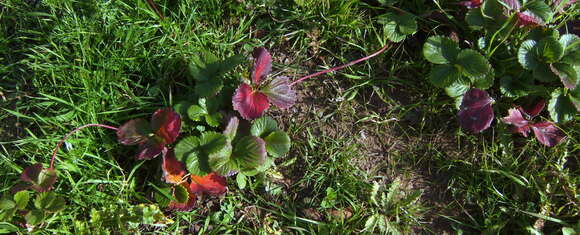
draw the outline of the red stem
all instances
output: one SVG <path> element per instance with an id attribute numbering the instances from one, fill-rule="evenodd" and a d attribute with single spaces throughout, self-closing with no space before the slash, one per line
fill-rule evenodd
<path id="1" fill-rule="evenodd" d="M 370 55 L 363 58 L 358 59 L 349 63 L 336 67 L 332 68 L 322 71 L 311 74 L 301 78 L 289 84 L 292 86 L 303 81 L 304 80 L 321 75 L 327 73 L 339 70 L 347 67 L 367 60 L 380 54 L 386 50 L 389 46 L 391 44 L 387 43 L 385 46 L 376 52 Z"/>
<path id="2" fill-rule="evenodd" d="M 50 169 L 54 169 L 54 162 L 58 151 L 62 145 L 71 135 L 80 130 L 89 127 L 100 127 L 109 129 L 117 131 L 119 129 L 115 127 L 102 124 L 86 124 L 88 125 L 84 125 L 73 130 L 63 137 L 59 142 L 53 152 L 53 155 L 50 164 Z"/>
<path id="3" fill-rule="evenodd" d="M 153 0 L 147 0 L 147 2 L 153 9 L 156 13 L 161 19 L 164 19 L 164 16 L 157 7 L 155 3 L 154 4 Z"/>

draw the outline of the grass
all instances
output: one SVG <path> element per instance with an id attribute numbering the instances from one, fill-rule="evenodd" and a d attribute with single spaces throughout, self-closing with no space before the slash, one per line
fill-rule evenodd
<path id="1" fill-rule="evenodd" d="M 535 140 L 506 135 L 501 123 L 482 135 L 469 135 L 459 130 L 451 101 L 425 81 L 429 67 L 420 54 L 422 43 L 427 36 L 444 31 L 451 24 L 429 14 L 457 8 L 453 3 L 442 3 L 441 9 L 430 0 L 405 1 L 402 8 L 420 17 L 419 33 L 372 60 L 324 77 L 315 78 L 299 85 L 299 104 L 288 110 L 274 110 L 270 112 L 289 132 L 293 141 L 291 153 L 277 161 L 277 168 L 266 175 L 254 178 L 245 189 L 238 189 L 234 179 L 229 180 L 229 192 L 222 198 L 206 200 L 192 212 L 164 213 L 175 222 L 163 227 L 143 225 L 136 227 L 143 233 L 170 233 L 329 234 L 380 233 L 396 227 L 402 233 L 500 233 L 505 234 L 543 232 L 551 235 L 577 223 L 579 218 L 578 123 L 567 128 L 569 140 L 555 148 L 544 148 Z M 56 142 L 71 129 L 89 123 L 100 123 L 117 126 L 134 117 L 147 117 L 157 108 L 170 106 L 187 97 L 187 88 L 194 84 L 185 71 L 189 59 L 207 50 L 223 58 L 238 53 L 249 55 L 255 45 L 270 48 L 274 58 L 274 72 L 294 78 L 350 61 L 379 49 L 384 41 L 381 29 L 372 18 L 385 10 L 370 1 L 340 0 L 257 0 L 235 1 L 205 0 L 190 1 L 162 0 L 156 2 L 166 18 L 161 21 L 145 1 L 4 0 L 0 4 L 0 168 L 3 173 L 0 183 L 0 192 L 7 194 L 24 167 L 39 162 L 47 164 Z M 115 133 L 100 129 L 87 129 L 71 137 L 57 158 L 59 178 L 54 191 L 67 197 L 67 208 L 50 218 L 39 233 L 81 233 L 91 226 L 91 211 L 110 207 L 130 209 L 141 203 L 154 203 L 152 185 L 160 178 L 159 159 L 142 163 L 133 159 L 133 149 L 117 145 Z M 249 64 L 227 75 L 232 88 L 248 74 Z M 390 223 L 370 225 L 369 218 L 379 218 L 378 213 Z M 417 201 L 404 199 L 419 194 Z M 380 199 L 373 200 L 373 189 Z M 386 201 L 388 194 L 397 200 Z"/>

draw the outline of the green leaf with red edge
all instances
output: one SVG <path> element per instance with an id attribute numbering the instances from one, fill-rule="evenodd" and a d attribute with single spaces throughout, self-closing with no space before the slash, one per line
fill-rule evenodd
<path id="1" fill-rule="evenodd" d="M 236 90 L 232 99 L 232 103 L 234 110 L 238 111 L 243 118 L 248 120 L 257 118 L 263 115 L 264 111 L 266 111 L 270 106 L 268 98 L 264 93 L 258 91 L 254 91 L 252 87 L 246 83 L 242 83 Z"/>
<path id="2" fill-rule="evenodd" d="M 42 168 L 42 164 L 38 163 L 24 169 L 20 178 L 24 181 L 30 183 L 33 189 L 39 192 L 45 192 L 51 190 L 51 189 L 57 178 L 57 174 L 54 169 L 46 168 Z"/>
<path id="3" fill-rule="evenodd" d="M 578 76 L 577 72 L 572 65 L 561 63 L 553 63 L 555 64 L 550 64 L 550 68 L 552 72 L 558 76 L 566 88 L 571 89 L 575 89 L 580 81 L 578 78 Z"/>
<path id="4" fill-rule="evenodd" d="M 173 198 L 170 202 L 169 201 L 168 208 L 169 210 L 178 211 L 189 211 L 193 209 L 197 198 L 195 194 L 189 189 L 190 185 L 189 183 L 185 182 L 181 184 L 180 183 L 179 187 L 185 188 L 188 194 L 186 202 L 181 203 L 173 199 L 176 199 L 174 194 L 173 193 Z"/>
<path id="5" fill-rule="evenodd" d="M 117 133 L 118 140 L 121 144 L 128 145 L 132 145 L 139 144 L 143 142 L 148 140 L 149 136 L 152 132 L 149 122 L 143 119 L 136 119 L 128 121 L 118 128 Z"/>
<path id="6" fill-rule="evenodd" d="M 156 136 L 160 137 L 164 142 L 164 144 L 170 144 L 174 142 L 178 137 L 181 126 L 181 119 L 179 115 L 174 111 L 170 108 L 164 108 L 158 110 L 153 114 L 151 122 L 151 128 L 154 132 Z"/>
<path id="7" fill-rule="evenodd" d="M 488 93 L 480 89 L 474 88 L 465 93 L 458 113 L 458 117 L 461 127 L 474 133 L 478 133 L 490 127 L 492 120 L 493 122 L 494 115 L 492 107 L 493 100 Z"/>
<path id="8" fill-rule="evenodd" d="M 270 54 L 265 48 L 260 47 L 258 48 L 254 48 L 253 52 L 253 56 L 255 59 L 255 61 L 252 73 L 252 82 L 257 85 L 260 84 L 261 80 L 265 78 L 271 71 L 272 63 L 272 58 Z"/>
<path id="9" fill-rule="evenodd" d="M 242 170 L 249 170 L 254 169 L 260 166 L 264 161 L 266 157 L 266 145 L 263 139 L 255 136 L 247 136 L 240 139 L 235 145 L 233 150 L 232 157 L 238 164 L 239 168 Z"/>
<path id="10" fill-rule="evenodd" d="M 173 196 L 176 202 L 179 203 L 186 203 L 189 199 L 189 190 L 182 185 L 175 185 L 173 189 Z"/>
<path id="11" fill-rule="evenodd" d="M 185 169 L 184 164 L 176 159 L 175 154 L 173 150 L 169 150 L 168 152 L 163 155 L 163 164 L 162 162 L 163 177 L 164 181 L 171 184 L 177 184 L 181 182 L 183 178 L 187 173 Z"/>
<path id="12" fill-rule="evenodd" d="M 545 146 L 552 147 L 560 143 L 565 139 L 566 135 L 557 127 L 553 123 L 549 122 L 543 122 L 539 123 L 531 124 L 531 128 L 533 131 L 537 140 Z"/>
<path id="13" fill-rule="evenodd" d="M 268 98 L 270 102 L 279 108 L 284 109 L 288 108 L 294 105 L 297 99 L 296 92 L 291 88 L 289 80 L 287 77 L 280 76 L 273 79 L 261 90 Z"/>
<path id="14" fill-rule="evenodd" d="M 236 117 L 231 117 L 224 131 L 223 130 L 223 134 L 230 142 L 234 140 L 236 136 L 238 127 L 239 125 L 239 119 Z"/>
<path id="15" fill-rule="evenodd" d="M 216 172 L 213 172 L 205 176 L 190 175 L 192 181 L 190 185 L 190 190 L 194 193 L 207 193 L 213 195 L 217 195 L 225 193 L 227 189 L 227 185 L 226 178 L 217 174 Z"/>

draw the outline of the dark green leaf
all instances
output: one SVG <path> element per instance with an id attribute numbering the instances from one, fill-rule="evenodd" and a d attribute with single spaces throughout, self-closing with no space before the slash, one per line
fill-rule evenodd
<path id="1" fill-rule="evenodd" d="M 480 8 L 474 8 L 472 9 L 471 9 L 466 13 L 465 20 L 472 29 L 476 29 L 476 30 L 481 28 L 484 27 L 484 23 L 485 23 L 483 15 Z"/>
<path id="2" fill-rule="evenodd" d="M 279 130 L 278 126 L 276 121 L 270 117 L 264 116 L 255 120 L 252 124 L 251 129 L 250 131 L 253 136 L 262 137 L 269 135 L 271 132 Z"/>
<path id="3" fill-rule="evenodd" d="M 10 234 L 15 233 L 20 230 L 19 229 L 18 227 L 12 224 L 4 222 L 0 222 L 0 234 Z"/>
<path id="4" fill-rule="evenodd" d="M 470 84 L 468 80 L 463 78 L 460 78 L 447 87 L 445 89 L 447 95 L 453 98 L 462 96 L 462 95 L 470 89 Z"/>
<path id="5" fill-rule="evenodd" d="M 44 210 L 51 206 L 52 204 L 56 199 L 57 198 L 55 193 L 53 192 L 44 192 L 38 194 L 34 202 L 34 204 L 37 209 Z"/>
<path id="6" fill-rule="evenodd" d="M 387 38 L 394 42 L 399 42 L 406 38 L 404 36 L 415 33 L 417 29 L 417 24 L 414 15 L 407 13 L 403 13 L 399 14 L 399 13 L 390 12 L 379 16 L 378 22 L 384 24 L 384 27 Z"/>
<path id="7" fill-rule="evenodd" d="M 507 97 L 517 98 L 526 96 L 529 94 L 529 90 L 525 88 L 531 85 L 530 83 L 521 78 L 517 78 L 515 79 L 509 76 L 505 76 L 507 77 L 502 77 L 500 80 L 500 89 L 502 94 Z"/>
<path id="8" fill-rule="evenodd" d="M 180 185 L 176 185 L 174 188 L 173 195 L 174 199 L 179 203 L 186 203 L 189 199 L 189 191 L 184 186 Z"/>
<path id="9" fill-rule="evenodd" d="M 21 192 L 17 192 L 13 197 L 16 204 L 16 207 L 20 210 L 21 210 L 25 209 L 29 201 L 30 197 L 30 192 L 28 191 L 19 191 Z"/>
<path id="10" fill-rule="evenodd" d="M 493 86 L 495 77 L 495 73 L 492 67 L 485 77 L 475 78 L 472 81 L 474 86 L 477 88 L 484 90 L 491 88 Z"/>
<path id="11" fill-rule="evenodd" d="M 518 51 L 518 60 L 524 69 L 531 70 L 532 70 L 540 63 L 536 57 L 534 52 L 536 47 L 536 41 L 532 40 L 527 40 L 522 43 Z"/>
<path id="12" fill-rule="evenodd" d="M 442 88 L 444 88 L 449 86 L 458 80 L 461 76 L 457 67 L 453 65 L 449 64 L 444 64 L 440 65 L 434 65 L 432 68 L 431 72 L 429 74 L 429 79 L 431 83 L 437 87 Z"/>
<path id="13" fill-rule="evenodd" d="M 234 171 L 239 171 L 239 162 L 235 160 L 238 156 L 232 154 L 232 144 L 228 141 L 223 149 L 220 151 L 209 155 L 209 163 L 211 170 L 216 172 L 220 175 L 227 175 Z"/>
<path id="14" fill-rule="evenodd" d="M 564 54 L 564 50 L 563 46 L 556 38 L 552 37 L 547 37 L 541 40 L 540 40 L 536 46 L 536 56 L 546 63 L 553 63 L 558 61 Z"/>
<path id="15" fill-rule="evenodd" d="M 561 89 L 556 89 L 551 93 L 551 98 L 548 105 L 548 110 L 552 119 L 556 122 L 564 123 L 573 119 L 576 113 L 576 109 L 574 105 L 568 97 L 563 95 Z"/>
<path id="16" fill-rule="evenodd" d="M 0 210 L 0 221 L 12 221 L 13 218 L 17 210 L 16 208 L 12 208 L 10 209 Z"/>
<path id="17" fill-rule="evenodd" d="M 571 101 L 576 108 L 579 113 L 580 111 L 580 86 L 577 86 L 576 89 L 572 90 L 570 90 L 568 94 Z"/>
<path id="18" fill-rule="evenodd" d="M 580 80 L 578 79 L 578 75 L 576 71 L 573 66 L 567 64 L 559 63 L 555 63 L 550 65 L 551 71 L 558 76 L 566 88 L 573 90 L 577 87 Z"/>
<path id="19" fill-rule="evenodd" d="M 46 209 L 47 211 L 54 212 L 52 213 L 58 212 L 64 209 L 65 207 L 66 202 L 65 202 L 64 198 L 60 197 L 56 197 L 52 202 Z"/>
<path id="20" fill-rule="evenodd" d="M 543 1 L 545 0 L 531 0 L 533 1 L 528 1 L 524 6 L 524 8 L 528 10 L 535 15 L 541 18 L 544 22 L 549 23 L 552 17 L 553 13 L 550 7 Z"/>
<path id="21" fill-rule="evenodd" d="M 273 157 L 279 157 L 285 155 L 289 150 L 291 145 L 291 141 L 289 136 L 283 131 L 275 131 L 268 135 L 264 140 L 266 143 L 266 149 L 269 154 Z"/>
<path id="22" fill-rule="evenodd" d="M 433 36 L 428 38 L 423 47 L 423 54 L 426 59 L 432 63 L 439 64 L 446 64 L 455 62 L 457 57 L 460 51 L 458 44 L 454 41 L 448 38 L 439 36 Z"/>
<path id="23" fill-rule="evenodd" d="M 533 70 L 533 77 L 537 80 L 543 82 L 551 82 L 559 80 L 559 77 L 555 74 L 552 71 L 549 65 L 542 63 L 536 66 Z"/>
<path id="24" fill-rule="evenodd" d="M 469 49 L 463 49 L 459 54 L 457 58 L 457 63 L 462 66 L 463 70 L 463 74 L 471 78 L 484 78 L 490 71 L 491 67 L 487 59 L 476 51 Z"/>

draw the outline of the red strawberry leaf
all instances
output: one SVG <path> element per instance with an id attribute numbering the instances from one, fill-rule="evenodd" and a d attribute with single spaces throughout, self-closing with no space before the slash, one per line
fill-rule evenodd
<path id="1" fill-rule="evenodd" d="M 20 178 L 24 181 L 30 183 L 33 189 L 39 192 L 45 192 L 50 191 L 53 185 L 56 181 L 57 177 L 56 170 L 48 168 L 42 168 L 42 164 L 38 163 L 24 169 L 22 173 Z"/>
<path id="2" fill-rule="evenodd" d="M 528 119 L 532 119 L 538 115 L 545 107 L 545 103 L 546 104 L 544 99 L 539 99 L 537 102 L 526 105 L 518 109 L 524 114 L 528 116 L 527 117 Z"/>
<path id="3" fill-rule="evenodd" d="M 544 24 L 544 22 L 537 16 L 528 11 L 524 11 L 526 12 L 519 12 L 516 14 L 517 18 L 517 21 L 518 25 L 523 26 L 539 26 Z"/>
<path id="4" fill-rule="evenodd" d="M 190 190 L 194 193 L 206 193 L 216 195 L 222 194 L 226 192 L 227 188 L 226 177 L 221 176 L 214 172 L 204 176 L 191 175 L 192 182 L 190 185 Z"/>
<path id="5" fill-rule="evenodd" d="M 264 78 L 271 72 L 272 62 L 272 58 L 268 51 L 264 48 L 259 47 L 261 48 L 254 48 L 253 55 L 255 59 L 255 61 L 252 73 L 252 81 L 255 85 L 260 84 L 260 81 Z"/>
<path id="6" fill-rule="evenodd" d="M 152 138 L 144 142 L 139 145 L 138 153 L 136 157 L 139 160 L 148 160 L 154 158 L 162 152 L 165 147 L 163 143 L 154 139 L 155 138 Z"/>
<path id="7" fill-rule="evenodd" d="M 296 92 L 291 88 L 289 80 L 287 77 L 276 77 L 263 89 L 263 93 L 267 96 L 269 101 L 276 106 L 282 109 L 290 108 L 295 103 L 296 99 Z"/>
<path id="8" fill-rule="evenodd" d="M 489 128 L 494 118 L 494 115 L 492 107 L 493 100 L 488 93 L 482 90 L 474 88 L 465 93 L 458 114 L 459 121 L 462 128 L 466 129 L 474 133 L 479 133 L 488 128 Z"/>
<path id="9" fill-rule="evenodd" d="M 181 120 L 179 114 L 178 114 L 170 108 L 158 109 L 153 115 L 151 123 L 151 127 L 157 136 L 163 139 L 164 144 L 170 144 L 174 142 L 178 137 L 181 125 Z"/>
<path id="10" fill-rule="evenodd" d="M 529 126 L 529 122 L 523 117 L 521 112 L 520 110 L 515 108 L 511 108 L 510 110 L 509 108 L 509 115 L 503 118 L 502 117 L 502 122 L 516 126 L 515 127 L 515 131 L 520 133 L 524 136 L 527 137 L 530 130 Z"/>
<path id="11" fill-rule="evenodd" d="M 538 141 L 546 146 L 551 147 L 556 145 L 563 141 L 566 136 L 560 129 L 550 122 L 540 122 L 542 123 L 537 123 L 530 125 Z"/>
<path id="12" fill-rule="evenodd" d="M 177 187 L 185 188 L 188 194 L 187 198 L 187 202 L 181 203 L 176 200 L 171 200 L 169 203 L 168 208 L 169 210 L 178 211 L 190 211 L 194 208 L 197 197 L 196 196 L 189 188 L 190 187 L 189 183 L 185 182 L 177 186 Z M 181 195 L 175 195 L 176 191 L 179 193 L 180 192 L 174 189 L 173 192 L 173 197 L 176 198 L 181 197 Z"/>
<path id="13" fill-rule="evenodd" d="M 136 119 L 128 121 L 118 128 L 117 133 L 118 140 L 121 144 L 128 145 L 132 145 L 139 144 L 147 140 L 148 138 L 147 136 L 152 132 L 149 124 L 146 120 L 142 119 Z"/>
<path id="14" fill-rule="evenodd" d="M 172 149 L 166 153 L 164 153 L 163 158 L 162 171 L 163 169 L 163 179 L 168 183 L 173 184 L 177 184 L 183 181 L 183 177 L 187 174 L 184 164 L 176 159 L 174 151 Z"/>
<path id="15" fill-rule="evenodd" d="M 268 109 L 270 105 L 267 96 L 261 92 L 255 91 L 246 83 L 242 83 L 236 90 L 232 100 L 233 108 L 238 111 L 243 118 L 248 120 L 250 119 L 254 119 L 261 116 L 264 111 Z"/>

